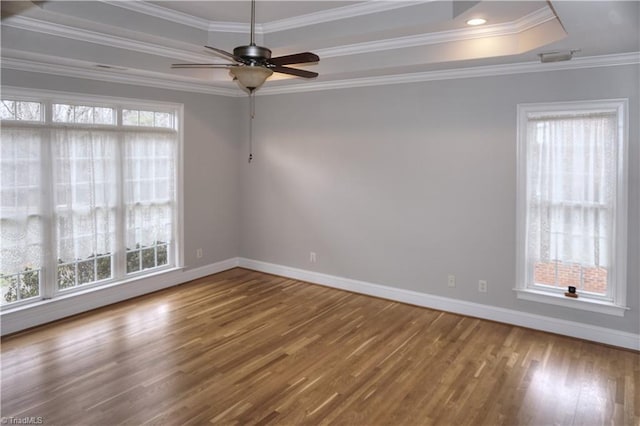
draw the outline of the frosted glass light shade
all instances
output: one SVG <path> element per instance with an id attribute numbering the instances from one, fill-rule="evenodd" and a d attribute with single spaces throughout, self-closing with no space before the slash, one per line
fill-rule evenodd
<path id="1" fill-rule="evenodd" d="M 263 66 L 248 65 L 244 66 L 235 66 L 230 68 L 230 73 L 237 79 L 241 86 L 251 90 L 255 89 L 261 86 L 265 81 L 269 77 L 273 74 L 272 70 Z"/>

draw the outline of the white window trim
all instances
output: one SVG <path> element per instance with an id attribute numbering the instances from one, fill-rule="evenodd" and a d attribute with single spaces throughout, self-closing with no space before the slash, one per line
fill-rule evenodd
<path id="1" fill-rule="evenodd" d="M 176 176 L 177 205 L 175 209 L 176 217 L 174 224 L 174 232 L 176 245 L 173 255 L 175 260 L 173 264 L 165 267 L 155 268 L 147 274 L 141 273 L 131 274 L 121 280 L 110 280 L 104 283 L 100 282 L 81 286 L 75 289 L 62 290 L 54 289 L 52 294 L 46 294 L 46 286 L 41 286 L 41 297 L 0 306 L 0 313 L 10 312 L 19 309 L 27 309 L 35 304 L 48 302 L 52 296 L 56 300 L 69 297 L 80 296 L 88 293 L 123 284 L 127 284 L 153 276 L 158 276 L 171 273 L 184 268 L 184 171 L 183 166 L 184 150 L 183 146 L 184 134 L 184 105 L 176 103 L 104 96 L 71 92 L 51 91 L 9 86 L 2 86 L 2 97 L 6 99 L 40 102 L 45 103 L 42 112 L 42 121 L 35 122 L 31 121 L 25 122 L 17 121 L 12 123 L 19 125 L 36 125 L 40 124 L 57 125 L 65 127 L 83 127 L 82 123 L 52 123 L 47 109 L 54 103 L 89 104 L 93 106 L 112 106 L 116 104 L 118 109 L 126 108 L 159 111 L 175 112 L 177 118 L 176 129 L 178 136 L 178 142 L 176 164 L 177 169 Z M 91 125 L 107 128 L 115 128 L 119 125 L 128 129 L 136 129 L 140 126 L 123 126 L 117 122 L 112 125 Z M 167 129 L 158 127 L 152 129 L 162 131 Z"/>
<path id="2" fill-rule="evenodd" d="M 622 316 L 629 309 L 626 305 L 627 287 L 627 237 L 628 193 L 628 99 L 609 99 L 607 100 L 517 104 L 517 133 L 518 137 L 517 155 L 516 258 L 516 294 L 519 299 L 618 316 Z M 614 260 L 610 283 L 613 287 L 611 294 L 612 300 L 600 300 L 583 296 L 576 299 L 565 297 L 563 291 L 545 291 L 527 287 L 525 254 L 526 232 L 526 185 L 527 179 L 526 136 L 527 114 L 537 112 L 562 112 L 594 110 L 604 110 L 616 111 L 618 119 L 617 180 L 616 214 L 614 231 L 615 243 L 612 256 Z"/>

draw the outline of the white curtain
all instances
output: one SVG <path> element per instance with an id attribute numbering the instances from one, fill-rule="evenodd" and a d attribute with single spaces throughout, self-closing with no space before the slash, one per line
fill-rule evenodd
<path id="1" fill-rule="evenodd" d="M 117 188 L 118 178 L 118 134 L 113 131 L 104 131 L 88 129 L 59 128 L 51 130 L 53 160 L 54 222 L 56 230 L 57 254 L 59 261 L 68 262 L 84 259 L 100 254 L 114 253 L 116 245 L 116 229 L 118 194 Z"/>
<path id="2" fill-rule="evenodd" d="M 157 243 L 171 243 L 173 233 L 172 228 L 174 220 L 175 192 L 175 152 L 177 145 L 175 132 L 153 131 L 138 132 L 131 131 L 125 133 L 124 154 L 124 181 L 126 244 L 127 249 L 152 246 Z"/>
<path id="3" fill-rule="evenodd" d="M 9 275 L 26 270 L 24 268 L 39 269 L 43 262 L 43 210 L 41 193 L 42 187 L 41 164 L 42 133 L 40 129 L 12 127 L 3 125 L 0 140 L 0 244 L 0 274 Z"/>
<path id="4" fill-rule="evenodd" d="M 557 261 L 567 264 L 579 264 L 583 266 L 609 267 L 611 259 L 608 249 L 613 230 L 613 209 L 615 198 L 617 122 L 614 114 L 595 113 L 591 114 L 535 117 L 529 117 L 527 140 L 528 209 L 527 214 L 527 255 L 529 263 Z"/>

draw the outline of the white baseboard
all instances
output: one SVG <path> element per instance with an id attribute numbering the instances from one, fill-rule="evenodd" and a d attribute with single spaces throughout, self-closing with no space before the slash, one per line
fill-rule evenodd
<path id="1" fill-rule="evenodd" d="M 597 326 L 591 325 L 486 305 L 396 288 L 360 281 L 254 260 L 239 257 L 239 266 L 245 268 L 268 273 L 353 292 L 435 309 L 524 327 L 592 341 L 634 350 L 640 350 L 640 335 Z"/>
<path id="2" fill-rule="evenodd" d="M 544 331 L 602 343 L 634 350 L 640 350 L 640 335 L 591 325 L 470 302 L 355 280 L 244 258 L 231 258 L 220 262 L 189 270 L 174 270 L 143 278 L 130 282 L 94 290 L 90 292 L 35 303 L 31 305 L 1 312 L 1 334 L 5 335 L 146 294 L 240 266 L 249 269 L 278 275 L 335 288 L 415 305 Z"/>
<path id="3" fill-rule="evenodd" d="M 101 307 L 153 292 L 233 268 L 239 265 L 239 258 L 232 258 L 220 262 L 188 270 L 180 269 L 171 270 L 123 283 L 79 293 L 44 301 L 2 312 L 1 317 L 1 334 L 4 335 L 12 333 Z"/>

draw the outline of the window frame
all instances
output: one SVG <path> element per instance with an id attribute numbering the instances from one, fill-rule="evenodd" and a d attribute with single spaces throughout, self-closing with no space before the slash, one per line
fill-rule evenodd
<path id="1" fill-rule="evenodd" d="M 622 316 L 629 309 L 626 305 L 627 287 L 626 275 L 627 269 L 627 231 L 628 209 L 628 99 L 608 99 L 598 100 L 517 104 L 517 154 L 516 259 L 516 285 L 514 289 L 519 299 L 613 315 Z M 526 261 L 527 187 L 528 167 L 527 148 L 527 126 L 530 114 L 550 113 L 550 114 L 583 112 L 597 112 L 600 111 L 615 112 L 618 125 L 618 141 L 616 149 L 616 198 L 614 208 L 613 242 L 610 247 L 612 263 L 609 273 L 607 295 L 605 297 L 581 293 L 578 299 L 565 297 L 563 289 L 545 289 L 531 282 Z"/>
<path id="2" fill-rule="evenodd" d="M 65 289 L 57 288 L 57 259 L 46 257 L 43 266 L 39 269 L 40 279 L 40 296 L 0 305 L 0 312 L 23 308 L 50 299 L 64 298 L 122 284 L 128 284 L 137 280 L 184 268 L 184 228 L 183 219 L 184 215 L 183 174 L 184 105 L 176 103 L 104 96 L 78 93 L 43 90 L 35 90 L 16 87 L 3 87 L 2 98 L 7 100 L 37 102 L 41 104 L 41 121 L 10 120 L 12 125 L 19 126 L 50 128 L 90 128 L 119 131 L 150 130 L 164 132 L 176 132 L 177 138 L 175 165 L 175 186 L 176 196 L 175 201 L 173 231 L 174 238 L 167 265 L 126 273 L 126 262 L 120 260 L 114 251 L 112 257 L 112 277 Z M 64 122 L 53 121 L 53 104 L 64 104 L 114 108 L 114 124 L 107 124 Z M 150 110 L 156 112 L 168 112 L 174 115 L 173 128 L 122 125 L 122 109 Z M 46 250 L 55 246 L 55 226 L 53 222 L 53 208 L 47 200 L 44 212 L 45 227 L 44 246 Z M 118 223 L 118 234 L 124 232 L 122 223 Z M 115 273 L 118 269 L 124 271 L 121 277 Z M 50 149 L 43 144 L 44 154 Z M 121 251 L 119 244 L 115 251 Z"/>

